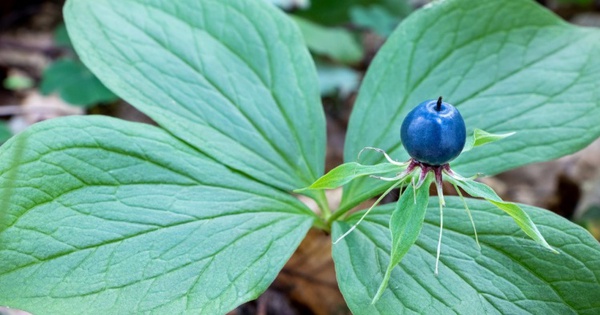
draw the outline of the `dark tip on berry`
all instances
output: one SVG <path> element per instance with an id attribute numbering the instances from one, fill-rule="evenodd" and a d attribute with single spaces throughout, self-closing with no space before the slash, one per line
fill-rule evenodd
<path id="1" fill-rule="evenodd" d="M 439 96 L 438 100 L 437 101 L 436 107 L 436 111 L 439 111 L 437 112 L 441 111 L 442 100 L 442 96 Z"/>

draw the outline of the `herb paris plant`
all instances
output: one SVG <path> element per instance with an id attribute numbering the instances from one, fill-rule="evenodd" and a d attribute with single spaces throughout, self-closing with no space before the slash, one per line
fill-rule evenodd
<path id="1" fill-rule="evenodd" d="M 421 103 L 408 114 L 402 123 L 401 132 L 402 143 L 411 157 L 408 162 L 400 163 L 392 160 L 384 150 L 370 147 L 365 148 L 381 152 L 389 163 L 389 167 L 372 167 L 369 172 L 354 172 L 355 169 L 368 169 L 354 162 L 343 164 L 322 177 L 306 189 L 334 188 L 334 181 L 340 186 L 355 178 L 367 175 L 383 181 L 394 182 L 361 217 L 356 223 L 335 241 L 334 245 L 353 231 L 380 201 L 395 188 L 402 190 L 404 186 L 412 186 L 409 193 L 402 194 L 390 220 L 389 226 L 392 238 L 391 258 L 380 286 L 372 301 L 372 305 L 378 301 L 388 284 L 392 271 L 414 243 L 420 233 L 428 200 L 430 182 L 435 183 L 439 200 L 440 227 L 435 264 L 435 274 L 438 274 L 443 228 L 443 208 L 445 204 L 442 187 L 444 177 L 452 184 L 462 199 L 459 186 L 472 196 L 485 199 L 510 215 L 526 234 L 543 246 L 558 254 L 546 241 L 528 215 L 518 205 L 502 201 L 490 187 L 463 177 L 451 170 L 449 163 L 462 152 L 466 142 L 465 125 L 461 115 L 455 107 L 442 101 L 442 96 L 436 100 L 429 100 Z M 466 150 L 504 138 L 513 134 L 495 135 L 476 130 Z M 465 206 L 475 234 L 475 239 L 479 248 L 478 237 L 473 219 L 466 202 Z M 391 171 L 397 172 L 395 177 L 383 177 L 375 175 Z M 343 169 L 347 169 L 345 177 Z M 328 185 L 322 186 L 325 181 Z"/>
<path id="2" fill-rule="evenodd" d="M 68 30 L 79 56 L 104 85 L 154 119 L 160 127 L 137 124 L 104 117 L 73 117 L 39 123 L 0 147 L 0 304 L 27 310 L 35 314 L 75 312 L 104 313 L 224 313 L 257 296 L 267 288 L 311 226 L 330 229 L 335 240 L 356 223 L 363 213 L 347 214 L 355 205 L 388 189 L 392 184 L 367 177 L 345 178 L 343 203 L 331 212 L 321 192 L 304 191 L 321 205 L 321 214 L 313 213 L 289 192 L 307 186 L 324 174 L 325 122 L 320 102 L 315 68 L 295 24 L 281 12 L 262 1 L 68 0 L 64 11 Z M 397 142 L 397 130 L 410 108 L 436 92 L 454 101 L 467 124 L 496 134 L 516 131 L 516 135 L 463 154 L 451 163 L 454 170 L 468 176 L 481 172 L 489 174 L 575 152 L 600 136 L 600 98 L 593 85 L 600 80 L 600 61 L 593 58 L 600 51 L 598 31 L 570 26 L 529 0 L 481 1 L 449 0 L 436 3 L 411 15 L 392 34 L 371 65 L 360 90 L 350 122 L 345 150 L 346 162 L 352 162 L 366 145 L 385 148 L 394 158 L 409 159 Z M 477 226 L 482 251 L 477 250 L 460 199 L 445 198 L 443 253 L 440 259 L 440 277 L 431 275 L 438 237 L 438 211 L 427 209 L 427 194 L 416 192 L 417 202 L 402 202 L 413 218 L 391 217 L 411 229 L 422 227 L 414 243 L 393 271 L 378 303 L 370 305 L 388 267 L 393 241 L 387 227 L 394 209 L 389 205 L 376 207 L 357 228 L 332 248 L 339 286 L 353 314 L 386 314 L 398 312 L 518 313 L 533 309 L 542 313 L 596 313 L 600 307 L 599 290 L 600 267 L 599 246 L 586 231 L 545 210 L 521 206 L 561 255 L 550 254 L 518 236 L 524 236 L 512 219 L 479 200 L 465 199 Z M 396 172 L 376 154 L 369 154 L 355 167 L 358 175 L 380 169 Z M 486 134 L 467 129 L 467 134 Z"/>

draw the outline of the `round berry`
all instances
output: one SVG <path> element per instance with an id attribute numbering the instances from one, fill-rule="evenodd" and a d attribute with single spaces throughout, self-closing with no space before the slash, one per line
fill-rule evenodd
<path id="1" fill-rule="evenodd" d="M 464 147 L 466 139 L 466 129 L 464 121 L 458 110 L 452 105 L 442 101 L 442 96 L 437 100 L 428 100 L 420 104 L 409 113 L 404 120 L 401 127 L 401 140 L 404 147 L 412 158 L 419 162 L 431 165 L 442 165 L 448 163 L 459 155 Z"/>

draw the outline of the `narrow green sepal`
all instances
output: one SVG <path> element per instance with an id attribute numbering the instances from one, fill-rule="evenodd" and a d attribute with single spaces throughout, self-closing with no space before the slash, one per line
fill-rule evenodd
<path id="1" fill-rule="evenodd" d="M 414 191 L 413 185 L 409 185 L 400 198 L 390 220 L 390 230 L 392 237 L 392 245 L 389 263 L 383 280 L 372 302 L 373 305 L 378 301 L 387 287 L 393 270 L 399 263 L 418 238 L 423 225 L 424 218 L 429 199 L 429 187 L 433 178 L 428 175 L 422 185 Z"/>
<path id="2" fill-rule="evenodd" d="M 513 135 L 517 132 L 513 132 L 498 134 L 492 134 L 480 129 L 474 129 L 473 134 L 467 138 L 467 140 L 462 152 L 466 152 L 476 147 L 480 146 L 503 139 Z"/>
<path id="3" fill-rule="evenodd" d="M 530 237 L 539 244 L 555 253 L 559 253 L 549 245 L 529 216 L 521 207 L 514 203 L 504 201 L 488 186 L 482 183 L 471 180 L 458 180 L 450 176 L 448 176 L 447 180 L 465 190 L 471 196 L 485 199 L 512 217 L 519 227 Z"/>
<path id="4" fill-rule="evenodd" d="M 402 166 L 389 163 L 383 163 L 372 165 L 365 165 L 355 162 L 349 162 L 338 166 L 315 181 L 314 183 L 307 187 L 295 190 L 296 193 L 302 192 L 306 190 L 327 189 L 333 189 L 342 186 L 359 177 L 378 174 L 399 173 L 405 170 L 407 166 Z"/>

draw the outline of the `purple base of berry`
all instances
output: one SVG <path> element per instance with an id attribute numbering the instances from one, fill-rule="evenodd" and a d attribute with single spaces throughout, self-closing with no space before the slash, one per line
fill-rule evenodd
<path id="1" fill-rule="evenodd" d="M 449 163 L 444 164 L 440 165 L 432 165 L 420 162 L 412 158 L 410 158 L 408 167 L 405 171 L 406 174 L 410 174 L 412 172 L 418 167 L 421 171 L 417 185 L 418 188 L 424 181 L 428 173 L 431 172 L 434 174 L 435 180 L 435 184 L 441 187 L 443 178 L 443 172 L 446 172 L 448 174 L 453 174 L 451 169 Z"/>

